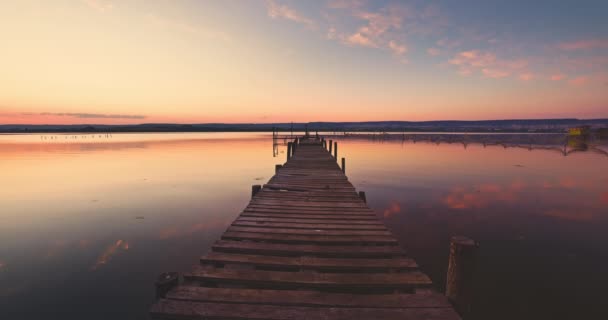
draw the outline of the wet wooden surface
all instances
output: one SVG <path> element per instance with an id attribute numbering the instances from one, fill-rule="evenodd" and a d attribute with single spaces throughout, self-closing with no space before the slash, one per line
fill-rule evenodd
<path id="1" fill-rule="evenodd" d="M 263 187 L 207 254 L 200 258 L 200 265 L 182 275 L 181 283 L 170 290 L 151 307 L 150 314 L 152 319 L 400 319 L 452 320 L 460 319 L 444 296 L 433 291 L 430 278 L 419 271 L 416 262 L 408 257 L 392 235 L 359 196 L 330 153 L 315 139 L 301 139 L 295 153 Z"/>

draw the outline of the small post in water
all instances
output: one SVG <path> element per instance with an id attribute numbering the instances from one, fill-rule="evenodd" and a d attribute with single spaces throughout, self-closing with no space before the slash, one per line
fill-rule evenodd
<path id="1" fill-rule="evenodd" d="M 261 185 L 252 185 L 252 190 L 251 197 L 253 198 L 261 189 L 262 188 Z"/>
<path id="2" fill-rule="evenodd" d="M 365 204 L 366 202 L 366 193 L 363 191 L 359 191 L 359 197 Z"/>
<path id="3" fill-rule="evenodd" d="M 473 293 L 473 278 L 474 268 L 479 245 L 473 240 L 463 236 L 455 236 L 451 238 L 449 259 L 446 288 L 446 295 L 458 313 L 464 318 L 471 312 Z"/>
<path id="4" fill-rule="evenodd" d="M 342 165 L 341 168 L 343 173 L 345 174 L 345 159 L 343 156 L 341 160 Z"/>
<path id="5" fill-rule="evenodd" d="M 175 286 L 177 286 L 179 282 L 179 276 L 177 272 L 166 272 L 159 275 L 155 283 L 156 293 L 156 298 L 164 298 L 169 290 Z"/>
<path id="6" fill-rule="evenodd" d="M 337 162 L 338 156 L 337 158 L 338 154 L 338 146 L 337 142 L 334 142 L 334 157 L 336 160 Z"/>

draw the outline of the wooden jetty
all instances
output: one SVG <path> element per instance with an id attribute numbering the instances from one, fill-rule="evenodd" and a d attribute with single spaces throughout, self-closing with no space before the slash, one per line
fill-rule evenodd
<path id="1" fill-rule="evenodd" d="M 415 261 L 409 258 L 393 236 L 374 214 L 337 164 L 336 157 L 327 150 L 327 141 L 315 138 L 301 139 L 291 144 L 288 160 L 284 165 L 277 165 L 277 173 L 265 186 L 254 186 L 250 203 L 194 269 L 184 274 L 169 273 L 161 275 L 157 284 L 158 299 L 150 309 L 150 318 L 155 319 L 398 319 L 452 320 L 460 319 L 445 296 L 434 291 L 430 278 L 419 270 Z"/>

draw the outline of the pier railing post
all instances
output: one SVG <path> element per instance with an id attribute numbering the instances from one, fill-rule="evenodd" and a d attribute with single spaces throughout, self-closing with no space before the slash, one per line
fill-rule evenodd
<path id="1" fill-rule="evenodd" d="M 333 143 L 331 139 L 329 141 L 329 152 L 331 156 L 332 153 Z"/>
<path id="2" fill-rule="evenodd" d="M 342 165 L 341 166 L 342 171 L 345 175 L 345 159 L 346 158 L 342 157 L 341 162 Z"/>
<path id="3" fill-rule="evenodd" d="M 251 195 L 252 199 L 260 190 L 261 192 L 262 186 L 260 185 L 252 185 L 252 190 Z"/>
<path id="4" fill-rule="evenodd" d="M 334 157 L 336 160 L 337 162 L 338 156 L 338 146 L 337 142 L 334 142 Z"/>
<path id="5" fill-rule="evenodd" d="M 478 245 L 475 241 L 463 236 L 455 236 L 451 238 L 449 260 L 446 287 L 446 295 L 456 310 L 463 318 L 471 312 L 473 293 L 473 276 L 475 263 L 478 249 Z"/>
<path id="6" fill-rule="evenodd" d="M 291 157 L 292 149 L 292 142 L 288 142 L 287 147 L 287 159 L 288 161 Z"/>
<path id="7" fill-rule="evenodd" d="M 282 165 L 278 164 L 276 164 L 275 167 L 275 174 L 279 172 L 278 171 L 282 168 Z"/>

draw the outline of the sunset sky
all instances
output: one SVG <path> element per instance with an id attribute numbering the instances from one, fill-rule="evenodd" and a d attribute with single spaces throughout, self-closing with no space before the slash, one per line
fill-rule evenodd
<path id="1" fill-rule="evenodd" d="M 608 1 L 500 0 L 384 1 L 346 0 L 297 1 L 277 0 L 208 0 L 7 0 L 0 3 L 0 124 L 123 123 L 177 122 L 181 123 L 325 121 L 483 119 L 580 117 L 608 119 Z"/>

